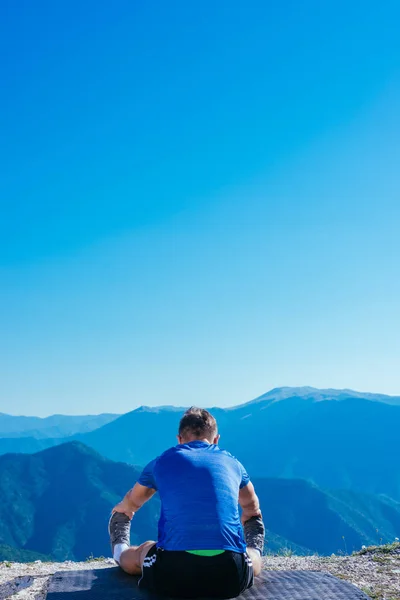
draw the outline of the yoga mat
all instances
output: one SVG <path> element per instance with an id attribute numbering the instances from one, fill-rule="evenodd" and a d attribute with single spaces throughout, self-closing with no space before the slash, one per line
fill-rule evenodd
<path id="1" fill-rule="evenodd" d="M 314 571 L 263 571 L 261 575 L 255 579 L 255 585 L 239 596 L 240 600 L 371 600 L 368 596 L 352 584 L 341 580 L 327 573 Z M 146 600 L 159 598 L 137 587 L 138 578 L 126 574 L 118 567 L 111 568 L 80 571 L 61 571 L 54 574 L 50 581 L 46 600 Z"/>

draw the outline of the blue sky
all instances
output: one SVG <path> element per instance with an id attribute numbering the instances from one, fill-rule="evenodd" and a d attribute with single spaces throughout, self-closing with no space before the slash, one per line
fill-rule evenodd
<path id="1" fill-rule="evenodd" d="M 126 412 L 141 404 L 228 405 L 249 400 L 273 387 L 284 385 L 313 385 L 400 394 L 400 235 L 400 80 L 399 3 L 291 1 L 285 3 L 224 1 L 118 2 L 21 2 L 2 2 L 0 24 L 0 126 L 2 141 L 0 148 L 0 411 L 19 414 Z"/>

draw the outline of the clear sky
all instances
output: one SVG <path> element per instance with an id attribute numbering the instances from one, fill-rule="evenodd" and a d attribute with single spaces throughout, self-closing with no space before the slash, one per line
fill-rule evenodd
<path id="1" fill-rule="evenodd" d="M 141 404 L 230 405 L 246 401 L 280 385 L 311 385 L 400 394 L 400 43 L 399 39 L 400 3 L 338 0 L 240 1 L 236 0 L 104 1 L 5 0 L 0 6 L 0 412 L 19 414 L 126 412 Z"/>

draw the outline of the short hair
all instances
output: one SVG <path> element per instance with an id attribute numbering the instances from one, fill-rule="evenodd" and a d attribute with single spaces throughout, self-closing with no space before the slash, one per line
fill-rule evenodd
<path id="1" fill-rule="evenodd" d="M 218 432 L 216 419 L 206 410 L 193 406 L 184 413 L 184 414 L 180 421 L 179 428 L 179 435 L 184 438 L 188 437 L 191 435 L 196 438 L 204 438 L 211 442 L 214 440 Z"/>

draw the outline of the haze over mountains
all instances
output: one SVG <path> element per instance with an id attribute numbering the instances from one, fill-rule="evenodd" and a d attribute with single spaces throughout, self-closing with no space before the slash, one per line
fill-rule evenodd
<path id="1" fill-rule="evenodd" d="M 86 415 L 73 416 L 63 415 L 54 415 L 43 418 L 32 416 L 16 416 L 0 413 L 0 438 L 5 437 L 22 437 L 44 438 L 48 437 L 55 438 L 70 436 L 79 433 L 89 432 L 110 422 L 120 415 L 114 414 Z"/>

